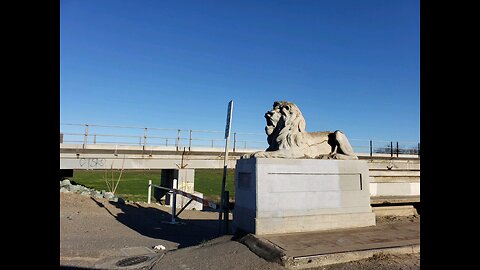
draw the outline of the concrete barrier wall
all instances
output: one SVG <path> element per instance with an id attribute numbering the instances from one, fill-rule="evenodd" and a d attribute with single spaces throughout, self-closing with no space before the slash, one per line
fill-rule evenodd
<path id="1" fill-rule="evenodd" d="M 194 169 L 214 168 L 223 169 L 224 153 L 221 149 L 202 149 L 202 151 L 177 151 L 175 147 L 149 147 L 145 149 L 141 146 L 89 145 L 84 149 L 82 144 L 60 144 L 60 169 L 87 169 L 91 170 L 119 169 L 171 169 L 177 169 L 182 165 Z M 370 186 L 371 197 L 396 196 L 420 196 L 420 159 L 413 155 L 401 155 L 401 157 L 377 156 L 371 157 L 367 154 L 358 153 L 359 158 L 367 162 L 371 179 Z M 237 160 L 244 154 L 253 152 L 254 150 L 243 151 L 229 154 L 228 168 L 235 168 Z"/>

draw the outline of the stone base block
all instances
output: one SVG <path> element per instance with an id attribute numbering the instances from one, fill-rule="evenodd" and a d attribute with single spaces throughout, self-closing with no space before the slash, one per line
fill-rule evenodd
<path id="1" fill-rule="evenodd" d="M 306 232 L 322 230 L 338 229 L 342 228 L 361 227 L 375 226 L 375 213 L 353 213 L 349 214 L 327 214 L 311 216 L 300 216 L 276 218 L 255 218 L 255 234 L 259 235 L 298 232 Z"/>
<path id="2" fill-rule="evenodd" d="M 375 215 L 370 207 L 369 174 L 367 161 L 357 160 L 333 160 L 252 158 L 238 160 L 236 165 L 235 180 L 235 203 L 233 224 L 235 229 L 260 235 L 265 234 L 304 232 L 342 228 L 375 226 Z"/>

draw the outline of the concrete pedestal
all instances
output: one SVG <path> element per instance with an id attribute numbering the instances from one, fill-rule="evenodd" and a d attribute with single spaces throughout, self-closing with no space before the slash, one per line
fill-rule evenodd
<path id="1" fill-rule="evenodd" d="M 188 193 L 192 194 L 198 197 L 203 198 L 203 194 L 198 192 L 194 191 L 194 177 L 195 169 L 163 169 L 161 176 L 161 181 L 160 185 L 166 187 L 173 188 L 173 179 L 177 179 L 177 189 L 181 190 Z M 155 189 L 154 197 L 159 200 L 165 196 L 165 205 L 172 207 L 172 199 L 170 194 L 163 190 Z M 177 195 L 176 202 L 176 208 L 183 208 L 187 204 L 190 199 L 181 195 Z M 185 209 L 188 210 L 203 210 L 203 204 L 196 201 L 192 201 Z"/>
<path id="2" fill-rule="evenodd" d="M 369 173 L 366 161 L 355 160 L 284 159 L 251 158 L 238 160 L 236 165 L 235 180 L 235 203 L 233 223 L 234 229 L 252 233 L 259 235 L 281 233 L 304 232 L 342 228 L 375 226 L 375 215 L 370 207 Z"/>

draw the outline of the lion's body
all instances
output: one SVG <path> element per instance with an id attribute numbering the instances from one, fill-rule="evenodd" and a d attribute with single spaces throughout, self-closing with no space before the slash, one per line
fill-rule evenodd
<path id="1" fill-rule="evenodd" d="M 245 157 L 288 158 L 316 158 L 351 159 L 358 159 L 354 153 L 352 148 L 345 135 L 341 131 L 329 132 L 331 131 L 313 132 L 305 132 L 306 124 L 302 114 L 296 105 L 290 102 L 283 101 L 281 102 L 275 102 L 272 110 L 267 112 L 265 116 L 267 124 L 265 129 L 268 137 L 267 139 L 269 146 L 266 150 L 254 153 Z"/>

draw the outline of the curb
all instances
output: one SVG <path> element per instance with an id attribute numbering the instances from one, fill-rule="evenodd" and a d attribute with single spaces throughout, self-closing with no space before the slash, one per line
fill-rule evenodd
<path id="1" fill-rule="evenodd" d="M 304 269 L 309 268 L 329 265 L 349 262 L 356 261 L 364 259 L 371 257 L 375 255 L 384 254 L 409 254 L 420 253 L 420 244 L 413 245 L 397 247 L 375 249 L 337 253 L 319 255 L 315 255 L 302 257 L 288 257 L 286 261 L 284 261 L 282 265 L 289 269 Z"/>
<path id="2" fill-rule="evenodd" d="M 287 255 L 285 251 L 269 241 L 261 238 L 259 238 L 252 234 L 248 234 L 240 239 L 239 242 L 245 245 L 253 252 L 260 257 L 268 261 L 277 263 L 289 269 L 303 269 L 328 265 L 355 261 L 365 259 L 373 256 L 377 254 L 409 254 L 420 253 L 420 244 L 373 249 L 359 250 L 335 253 L 313 255 L 298 257 L 291 257 Z"/>
<path id="3" fill-rule="evenodd" d="M 239 242 L 247 246 L 254 253 L 268 261 L 275 262 L 283 265 L 283 262 L 286 258 L 286 254 L 284 250 L 278 247 L 272 243 L 266 240 L 259 238 L 252 234 L 248 234 L 239 240 Z"/>

